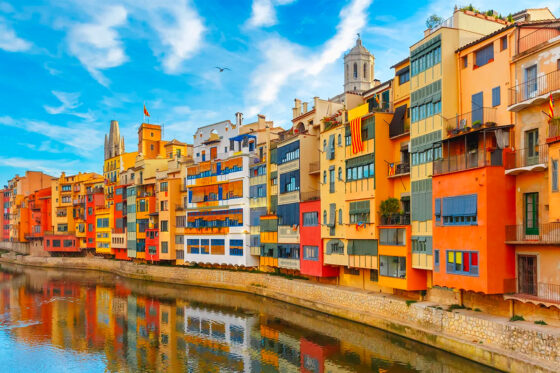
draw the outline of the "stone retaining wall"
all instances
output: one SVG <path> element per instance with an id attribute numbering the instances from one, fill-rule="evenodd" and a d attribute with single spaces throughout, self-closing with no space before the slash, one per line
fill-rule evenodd
<path id="1" fill-rule="evenodd" d="M 227 289 L 252 293 L 276 299 L 369 325 L 407 337 L 505 371 L 534 372 L 555 371 L 560 364 L 560 328 L 536 325 L 528 322 L 509 322 L 506 318 L 465 310 L 448 311 L 431 302 L 412 303 L 395 296 L 300 280 L 295 280 L 259 273 L 146 265 L 94 258 L 46 258 L 26 257 L 4 254 L 0 260 L 27 265 L 108 271 L 132 278 Z"/>

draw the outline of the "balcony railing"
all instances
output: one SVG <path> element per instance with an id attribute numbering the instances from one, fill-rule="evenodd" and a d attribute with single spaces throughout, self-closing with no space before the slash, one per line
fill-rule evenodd
<path id="1" fill-rule="evenodd" d="M 556 37 L 560 36 L 560 28 L 556 23 L 555 27 L 543 27 L 536 30 L 531 33 L 524 36 L 519 39 L 518 43 L 518 50 L 517 54 L 523 53 L 529 49 L 546 42 Z"/>
<path id="2" fill-rule="evenodd" d="M 513 152 L 507 153 L 505 159 L 505 169 L 507 170 L 538 165 L 541 164 L 547 165 L 548 161 L 548 144 L 542 144 L 531 148 L 519 149 Z"/>
<path id="3" fill-rule="evenodd" d="M 453 172 L 489 166 L 503 166 L 502 155 L 502 149 L 496 149 L 492 151 L 488 151 L 479 149 L 453 156 L 448 156 L 433 161 L 433 175 L 441 175 Z"/>
<path id="4" fill-rule="evenodd" d="M 181 204 L 176 204 L 175 209 L 177 211 L 183 211 L 185 210 L 185 206 Z"/>
<path id="5" fill-rule="evenodd" d="M 404 163 L 399 163 L 394 166 L 394 172 L 390 167 L 388 170 L 388 176 L 396 176 L 410 173 L 410 163 L 406 162 Z"/>
<path id="6" fill-rule="evenodd" d="M 541 224 L 538 224 L 533 227 L 528 227 L 525 225 L 512 225 L 506 226 L 506 241 L 511 242 L 532 244 L 531 243 L 555 244 L 560 243 L 560 223 L 545 223 Z"/>
<path id="7" fill-rule="evenodd" d="M 478 128 L 484 124 L 491 123 L 496 123 L 496 108 L 482 107 L 469 112 L 457 115 L 447 120 L 446 124 L 448 129 L 448 134 L 455 134 L 459 133 L 459 131 L 468 127 L 471 128 Z"/>
<path id="8" fill-rule="evenodd" d="M 540 76 L 534 79 L 531 79 L 510 89 L 510 106 L 520 103 L 524 101 L 548 94 L 549 93 L 560 89 L 560 69 L 544 75 Z"/>
<path id="9" fill-rule="evenodd" d="M 380 225 L 410 225 L 410 213 L 406 213 L 402 214 L 394 214 L 390 216 L 381 216 L 380 223 Z"/>
<path id="10" fill-rule="evenodd" d="M 320 171 L 320 162 L 318 161 L 316 162 L 311 162 L 309 165 L 309 173 L 312 174 L 319 173 Z"/>
<path id="11" fill-rule="evenodd" d="M 560 285 L 556 284 L 542 283 L 524 283 L 520 281 L 518 283 L 518 292 L 515 297 L 523 298 L 529 300 L 542 301 L 554 303 L 560 303 Z"/>
<path id="12" fill-rule="evenodd" d="M 313 191 L 309 192 L 302 192 L 301 195 L 301 201 L 303 202 L 308 201 L 312 201 L 319 200 L 320 198 L 320 191 Z"/>

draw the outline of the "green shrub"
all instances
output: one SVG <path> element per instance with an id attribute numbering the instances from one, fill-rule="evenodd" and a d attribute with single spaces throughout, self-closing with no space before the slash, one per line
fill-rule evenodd
<path id="1" fill-rule="evenodd" d="M 541 325 L 549 325 L 543 320 L 538 320 L 533 322 L 536 324 Z"/>
<path id="2" fill-rule="evenodd" d="M 464 309 L 467 307 L 457 304 L 453 304 L 448 307 L 447 311 L 451 311 L 459 309 Z"/>
<path id="3" fill-rule="evenodd" d="M 406 300 L 406 303 L 407 307 L 410 307 L 410 305 L 415 303 L 418 301 L 414 300 Z"/>
<path id="4" fill-rule="evenodd" d="M 510 319 L 509 321 L 513 322 L 518 321 L 523 321 L 526 320 L 522 317 L 524 316 L 517 315 L 513 315 Z"/>

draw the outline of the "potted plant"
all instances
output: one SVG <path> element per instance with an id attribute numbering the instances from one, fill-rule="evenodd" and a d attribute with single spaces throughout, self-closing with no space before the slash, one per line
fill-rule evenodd
<path id="1" fill-rule="evenodd" d="M 399 200 L 393 197 L 390 197 L 380 203 L 380 210 L 379 212 L 383 220 L 387 221 L 392 216 L 399 213 L 400 211 L 400 204 Z"/>
<path id="2" fill-rule="evenodd" d="M 452 135 L 453 134 L 453 130 L 456 128 L 451 125 L 448 125 L 446 128 L 448 136 Z"/>
<path id="3" fill-rule="evenodd" d="M 489 127 L 491 127 L 496 126 L 496 122 L 491 121 L 487 121 L 489 122 L 486 122 L 486 126 Z"/>
<path id="4" fill-rule="evenodd" d="M 472 127 L 476 129 L 481 127 L 482 125 L 482 124 L 481 120 L 477 120 L 472 123 Z"/>
<path id="5" fill-rule="evenodd" d="M 455 135 L 456 135 L 460 133 L 460 129 L 458 128 L 454 128 L 452 132 L 454 136 Z"/>

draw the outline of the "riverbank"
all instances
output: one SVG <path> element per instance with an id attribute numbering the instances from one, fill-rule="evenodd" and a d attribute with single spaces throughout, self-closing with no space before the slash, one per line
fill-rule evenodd
<path id="1" fill-rule="evenodd" d="M 370 292 L 338 286 L 320 284 L 302 280 L 293 280 L 261 273 L 240 272 L 194 268 L 168 267 L 147 265 L 95 258 L 44 258 L 3 254 L 0 261 L 39 267 L 81 269 L 109 272 L 136 279 L 232 290 L 256 294 L 365 324 L 421 342 L 504 371 L 527 372 L 541 372 L 556 371 L 560 360 L 560 329 L 522 321 L 511 322 L 504 318 L 466 310 L 449 311 L 432 302 L 411 302 L 395 296 Z"/>

